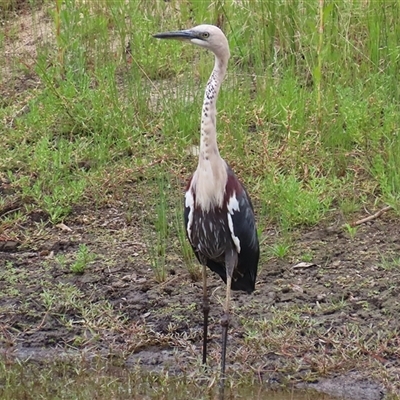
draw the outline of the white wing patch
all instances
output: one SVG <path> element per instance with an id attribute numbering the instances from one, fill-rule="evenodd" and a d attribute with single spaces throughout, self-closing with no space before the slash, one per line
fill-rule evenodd
<path id="1" fill-rule="evenodd" d="M 188 191 L 185 194 L 185 207 L 189 208 L 188 219 L 187 227 L 186 227 L 189 240 L 191 241 L 191 234 L 193 221 L 194 203 L 194 198 L 191 192 L 191 186 Z"/>
<path id="2" fill-rule="evenodd" d="M 235 235 L 232 216 L 236 210 L 238 213 L 240 210 L 239 203 L 236 197 L 236 193 L 234 192 L 232 196 L 230 198 L 227 205 L 228 213 L 227 215 L 228 225 L 234 245 L 235 245 L 238 254 L 239 254 L 241 250 L 240 242 L 239 238 Z"/>
<path id="3" fill-rule="evenodd" d="M 232 216 L 234 212 L 235 211 L 240 211 L 239 203 L 238 202 L 236 196 L 236 192 L 234 192 L 232 196 L 230 198 L 227 206 L 228 210 L 228 211 Z"/>

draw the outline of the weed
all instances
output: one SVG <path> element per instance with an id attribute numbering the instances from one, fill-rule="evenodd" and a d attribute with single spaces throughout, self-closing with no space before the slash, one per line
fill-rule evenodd
<path id="1" fill-rule="evenodd" d="M 270 246 L 269 247 L 269 253 L 274 257 L 282 259 L 287 257 L 291 248 L 291 244 L 284 242 L 277 242 Z"/>
<path id="2" fill-rule="evenodd" d="M 61 267 L 65 267 L 67 263 L 67 258 L 65 254 L 61 253 L 60 253 L 55 256 L 56 261 L 58 262 Z"/>
<path id="3" fill-rule="evenodd" d="M 70 269 L 71 272 L 75 274 L 83 274 L 87 268 L 89 263 L 94 260 L 95 256 L 95 254 L 91 253 L 90 252 L 88 248 L 85 244 L 80 244 L 79 246 L 78 253 L 77 253 L 75 261 L 71 264 Z"/>
<path id="4" fill-rule="evenodd" d="M 347 197 L 341 201 L 340 204 L 340 209 L 344 216 L 347 216 L 352 214 L 356 212 L 360 207 L 360 203 L 359 205 L 360 198 L 358 198 L 352 197 L 348 198 Z M 363 200 L 362 197 L 361 200 Z"/>
<path id="5" fill-rule="evenodd" d="M 343 228 L 347 233 L 352 241 L 355 237 L 358 230 L 358 227 L 356 226 L 352 226 L 351 224 L 347 223 L 345 223 L 343 227 Z"/>
<path id="6" fill-rule="evenodd" d="M 392 255 L 394 254 L 387 255 L 381 254 L 381 260 L 379 264 L 379 266 L 383 269 L 388 271 L 396 269 L 400 269 L 400 256 Z"/>
<path id="7" fill-rule="evenodd" d="M 311 251 L 304 252 L 301 256 L 301 261 L 306 262 L 311 262 L 313 259 L 314 255 L 312 251 L 310 250 Z"/>
<path id="8" fill-rule="evenodd" d="M 18 283 L 23 282 L 27 275 L 26 276 L 26 271 L 21 271 L 15 266 L 13 262 L 9 261 L 5 262 L 4 268 L 2 268 L 0 272 L 0 279 L 7 283 L 8 288 L 12 288 L 16 287 Z"/>
<path id="9" fill-rule="evenodd" d="M 56 296 L 52 291 L 45 289 L 44 289 L 41 294 L 40 296 L 44 306 L 46 310 L 50 310 L 53 306 L 54 304 L 57 300 Z"/>

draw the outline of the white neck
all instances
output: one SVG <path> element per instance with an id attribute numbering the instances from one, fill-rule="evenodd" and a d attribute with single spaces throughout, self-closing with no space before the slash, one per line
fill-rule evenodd
<path id="1" fill-rule="evenodd" d="M 220 157 L 216 137 L 216 104 L 221 84 L 227 71 L 227 61 L 219 59 L 216 55 L 214 67 L 207 84 L 205 91 L 201 119 L 201 134 L 200 143 L 199 166 L 204 161 L 208 161 L 216 157 Z"/>
<path id="2" fill-rule="evenodd" d="M 201 132 L 199 160 L 197 169 L 193 178 L 193 183 L 196 193 L 196 201 L 203 210 L 208 211 L 214 206 L 222 207 L 227 179 L 227 166 L 224 160 L 220 156 L 217 143 L 216 132 L 216 103 L 220 87 L 227 70 L 227 59 L 221 59 L 216 56 L 213 70 L 206 86 L 201 118 Z"/>

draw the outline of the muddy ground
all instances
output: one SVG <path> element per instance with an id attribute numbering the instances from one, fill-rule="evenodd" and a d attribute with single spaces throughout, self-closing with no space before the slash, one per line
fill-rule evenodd
<path id="1" fill-rule="evenodd" d="M 52 226 L 40 212 L 33 212 L 24 225 L 17 227 L 19 240 L 11 240 L 3 233 L 0 244 L 0 347 L 6 356 L 41 360 L 68 354 L 102 355 L 105 359 L 118 358 L 118 362 L 128 366 L 140 364 L 153 370 L 168 368 L 173 372 L 190 372 L 190 368 L 200 363 L 202 333 L 201 282 L 192 281 L 178 254 L 167 259 L 165 282 L 158 282 L 150 265 L 149 244 L 144 242 L 140 225 L 142 209 L 138 208 L 127 220 L 126 206 L 128 197 L 98 210 L 76 209 L 63 225 Z M 400 241 L 398 217 L 388 212 L 379 218 L 360 226 L 352 239 L 340 226 L 317 227 L 295 232 L 293 247 L 285 259 L 262 256 L 255 294 L 234 293 L 232 326 L 229 333 L 228 371 L 252 374 L 266 384 L 295 384 L 309 382 L 325 391 L 337 379 L 339 389 L 365 386 L 374 393 L 351 398 L 381 398 L 383 392 L 395 393 L 400 389 L 399 335 Z M 210 273 L 209 282 L 211 297 L 210 362 L 217 371 L 219 361 L 221 304 L 224 294 L 224 284 Z M 83 274 L 70 271 L 82 244 L 86 244 L 92 255 Z M 264 250 L 278 239 L 272 226 L 270 231 L 264 232 L 262 246 Z M 266 333 L 256 333 L 263 325 Z M 273 326 L 268 331 L 269 320 Z M 299 264 L 306 257 L 307 263 Z"/>

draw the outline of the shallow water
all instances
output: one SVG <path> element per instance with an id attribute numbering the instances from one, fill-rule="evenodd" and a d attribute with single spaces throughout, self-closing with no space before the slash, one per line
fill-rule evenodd
<path id="1" fill-rule="evenodd" d="M 103 400 L 107 399 L 172 400 L 202 400 L 222 400 L 218 388 L 218 375 L 211 369 L 206 372 L 202 366 L 195 366 L 184 373 L 171 370 L 145 368 L 139 363 L 128 365 L 125 358 L 95 355 L 72 350 L 66 351 L 32 348 L 15 349 L 7 352 L 0 348 L 0 399 L 20 400 L 24 399 L 90 399 Z M 340 399 L 361 400 L 381 400 L 386 392 L 383 386 L 364 377 L 355 371 L 348 373 L 322 378 L 312 383 L 301 382 L 294 387 L 279 391 L 258 382 L 253 374 L 246 375 L 234 374 L 228 375 L 223 400 L 255 399 L 260 400 L 328 400 Z"/>
<path id="2" fill-rule="evenodd" d="M 0 363 L 0 399 L 20 400 L 25 399 L 73 399 L 92 400 L 127 399 L 150 400 L 185 400 L 189 399 L 198 400 L 222 400 L 221 395 L 218 391 L 216 382 L 212 379 L 204 379 L 196 376 L 188 378 L 173 376 L 166 373 L 157 374 L 145 373 L 139 369 L 133 371 L 122 367 L 108 366 L 103 363 L 96 365 L 79 360 L 74 364 L 63 362 L 51 363 L 42 363 L 2 359 Z M 308 391 L 271 391 L 256 385 L 246 386 L 242 384 L 236 387 L 225 389 L 223 400 L 253 399 L 258 400 L 330 400 L 334 398 L 320 393 Z"/>
<path id="3" fill-rule="evenodd" d="M 327 395 L 323 394 L 313 391 L 302 391 L 298 390 L 288 391 L 275 391 L 267 390 L 264 388 L 251 387 L 253 388 L 243 388 L 236 390 L 233 394 L 232 392 L 228 393 L 228 391 L 224 397 L 224 400 L 236 400 L 240 399 L 263 400 L 334 400 L 332 399 L 338 400 L 338 398 L 334 398 Z M 214 398 L 221 400 L 220 396 Z"/>

